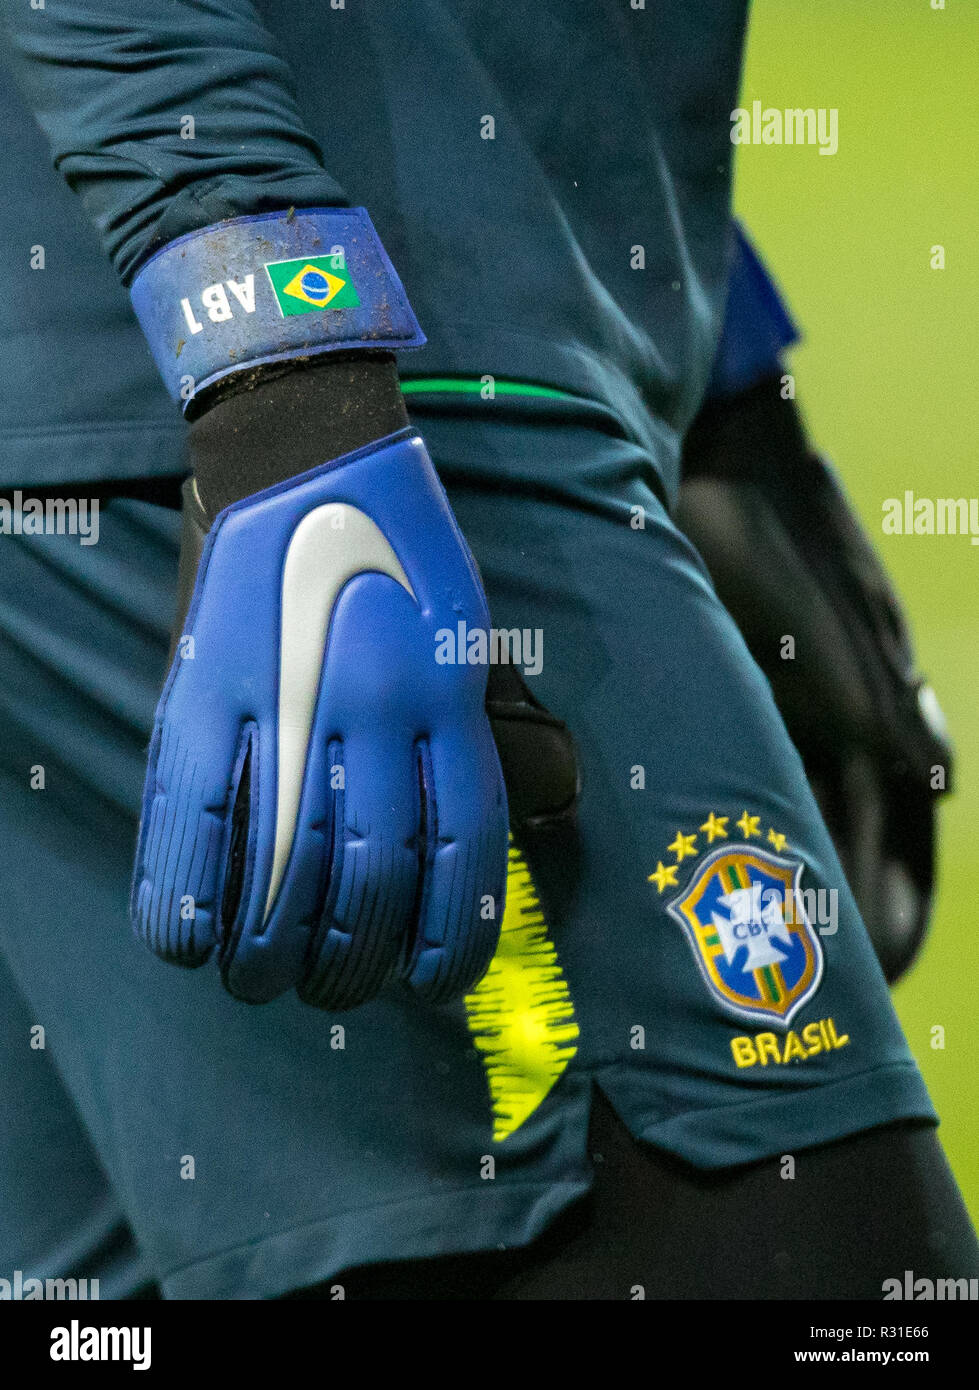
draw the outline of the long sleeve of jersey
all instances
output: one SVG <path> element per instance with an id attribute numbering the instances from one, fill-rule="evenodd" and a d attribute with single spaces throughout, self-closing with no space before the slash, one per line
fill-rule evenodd
<path id="1" fill-rule="evenodd" d="M 321 152 L 300 115 L 289 69 L 252 4 L 244 0 L 49 0 L 44 9 L 34 9 L 28 0 L 0 0 L 7 65 L 49 142 L 54 164 L 83 202 L 123 283 L 127 284 L 149 252 L 183 234 L 228 217 L 296 206 L 346 205 L 348 200 L 339 184 L 324 170 Z"/>

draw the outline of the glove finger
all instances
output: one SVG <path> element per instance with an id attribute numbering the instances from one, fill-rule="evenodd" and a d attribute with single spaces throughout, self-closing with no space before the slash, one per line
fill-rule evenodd
<path id="1" fill-rule="evenodd" d="M 381 729 L 347 738 L 342 747 L 342 785 L 335 788 L 329 870 L 317 930 L 309 945 L 305 977 L 298 989 L 302 1000 L 322 1008 L 347 1009 L 375 996 L 395 973 L 405 935 L 413 916 L 419 880 L 419 791 L 416 750 L 399 732 Z"/>
<path id="2" fill-rule="evenodd" d="M 508 840 L 507 803 L 499 760 L 487 722 L 475 729 L 439 734 L 431 740 L 424 761 L 426 797 L 425 829 L 427 844 L 426 868 L 416 933 L 404 968 L 409 984 L 416 995 L 430 1003 L 441 1003 L 462 995 L 484 975 L 496 948 L 504 909 Z"/>
<path id="3" fill-rule="evenodd" d="M 490 665 L 485 704 L 504 775 L 511 826 L 515 832 L 526 825 L 537 825 L 567 817 L 573 812 L 580 792 L 580 770 L 575 743 L 566 725 L 549 711 L 534 695 L 514 665 Z"/>
<path id="4" fill-rule="evenodd" d="M 226 835 L 234 778 L 220 772 L 230 768 L 235 759 L 220 748 L 188 747 L 165 719 L 154 735 L 147 776 L 131 900 L 131 917 L 135 933 L 156 954 L 173 963 L 194 967 L 206 962 L 217 940 L 218 900 L 226 847 Z"/>

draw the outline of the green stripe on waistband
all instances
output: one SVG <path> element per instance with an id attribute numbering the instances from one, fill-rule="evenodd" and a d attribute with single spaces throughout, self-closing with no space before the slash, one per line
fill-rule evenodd
<path id="1" fill-rule="evenodd" d="M 487 384 L 482 379 L 467 378 L 447 378 L 409 378 L 400 380 L 402 392 L 407 394 L 426 392 L 468 394 L 481 395 Z M 496 379 L 493 384 L 494 394 L 501 395 L 570 400 L 577 399 L 573 394 L 562 390 L 519 381 Z"/>

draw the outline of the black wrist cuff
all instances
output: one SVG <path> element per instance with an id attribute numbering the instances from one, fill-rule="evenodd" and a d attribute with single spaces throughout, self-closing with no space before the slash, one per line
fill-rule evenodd
<path id="1" fill-rule="evenodd" d="M 266 367 L 236 376 L 226 388 L 214 388 L 199 404 L 189 426 L 190 458 L 201 503 L 209 523 L 228 505 L 408 426 L 408 421 L 393 353 L 331 354 L 300 368 L 292 361 L 279 372 Z"/>

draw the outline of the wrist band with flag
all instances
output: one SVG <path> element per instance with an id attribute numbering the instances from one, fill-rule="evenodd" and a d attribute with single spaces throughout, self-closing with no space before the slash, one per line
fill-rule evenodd
<path id="1" fill-rule="evenodd" d="M 424 346 L 425 340 L 400 281 L 364 208 L 321 208 L 240 217 L 181 237 L 161 249 L 139 270 L 131 290 L 132 304 L 171 397 L 185 406 L 200 390 L 247 367 L 343 349 L 376 348 L 390 350 Z"/>

